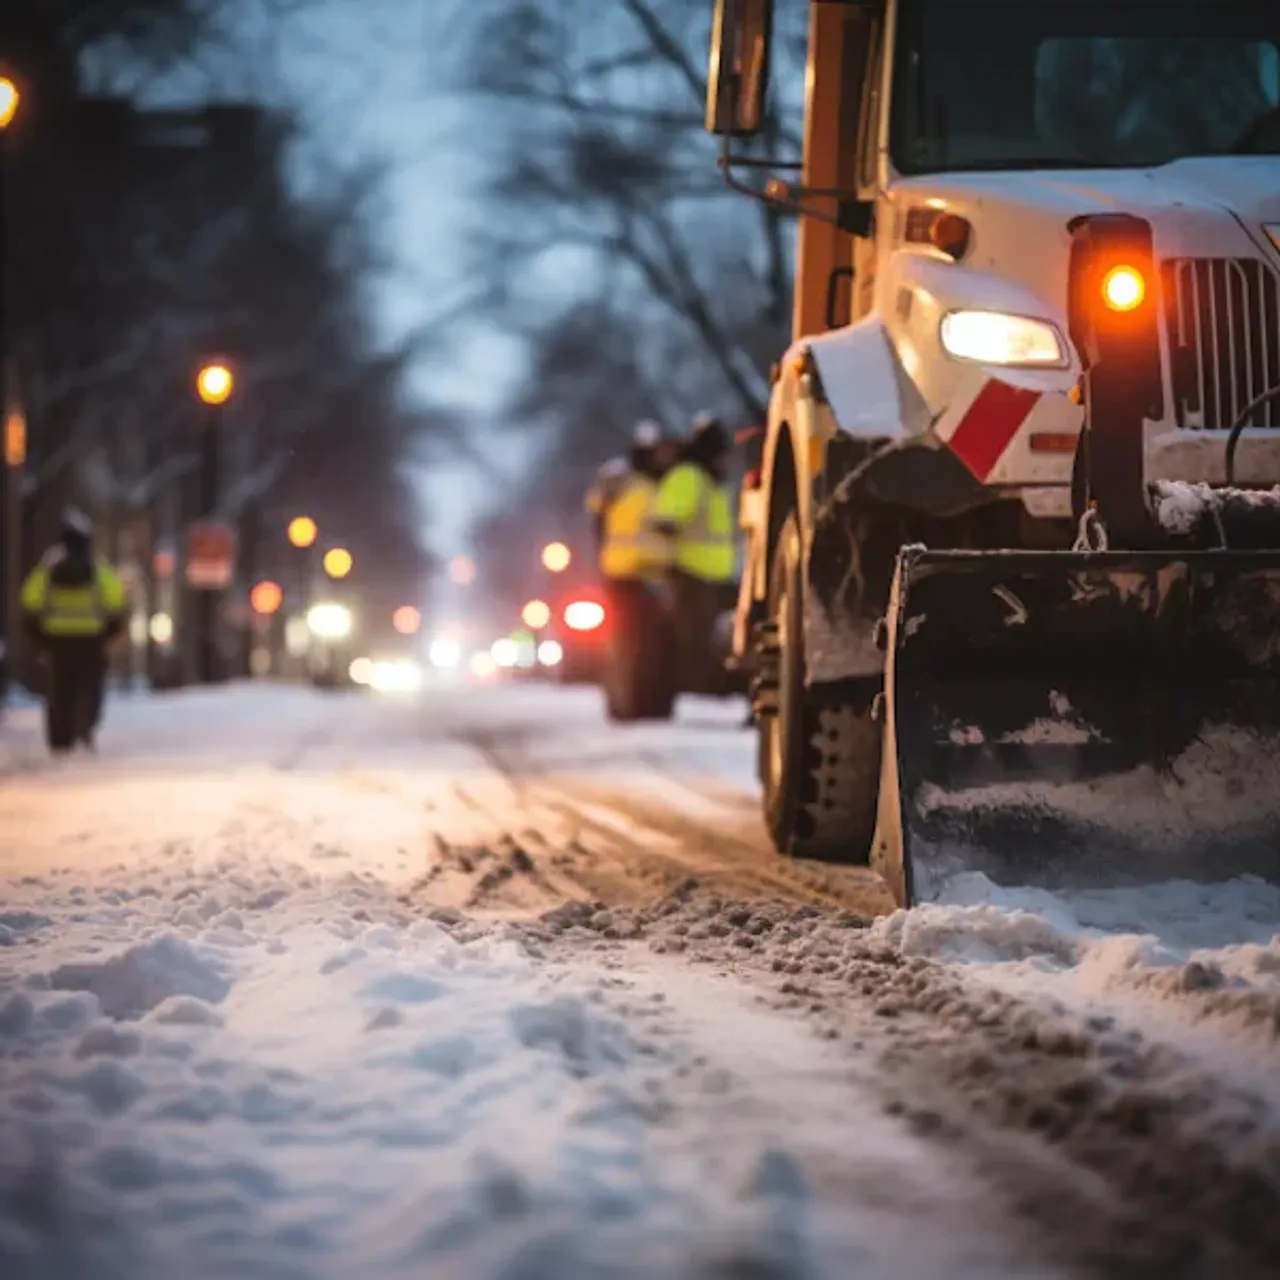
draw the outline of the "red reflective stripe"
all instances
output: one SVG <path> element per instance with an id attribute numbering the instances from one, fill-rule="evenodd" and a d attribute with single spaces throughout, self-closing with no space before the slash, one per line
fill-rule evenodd
<path id="1" fill-rule="evenodd" d="M 963 417 L 948 442 L 951 449 L 980 481 L 985 481 L 1040 398 L 1042 393 L 1018 388 L 996 380 L 988 380 Z"/>

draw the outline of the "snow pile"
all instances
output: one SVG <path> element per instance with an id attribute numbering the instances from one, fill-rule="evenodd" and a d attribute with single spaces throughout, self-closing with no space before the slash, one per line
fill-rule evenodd
<path id="1" fill-rule="evenodd" d="M 1214 885 L 1174 882 L 1131 889 L 1052 894 L 1039 889 L 1003 890 L 978 873 L 951 880 L 945 903 L 923 905 L 876 920 L 867 935 L 901 953 L 956 963 L 1010 986 L 1031 986 L 1084 1000 L 1136 993 L 1184 1005 L 1190 996 L 1200 1001 L 1195 1017 L 1224 1016 L 1271 1042 L 1280 1043 L 1280 887 L 1249 877 Z"/>
<path id="2" fill-rule="evenodd" d="M 299 869 L 277 868 L 268 881 L 227 892 L 178 856 L 166 883 L 152 871 L 153 893 L 128 899 L 122 884 L 64 899 L 24 886 L 40 906 L 6 913 L 11 939 L 0 973 L 0 1249 L 5 1277 L 112 1273 L 104 1257 L 128 1275 L 420 1275 L 483 1276 L 539 1259 L 545 1274 L 568 1274 L 583 1261 L 575 1228 L 599 1222 L 598 1247 L 661 1265 L 673 1239 L 695 1235 L 711 1210 L 694 1168 L 656 1171 L 645 1157 L 646 1136 L 668 1108 L 660 1081 L 673 1064 L 601 1007 L 597 982 L 556 977 L 503 931 L 459 939 L 434 920 L 410 920 L 372 881 L 354 876 L 327 888 Z M 68 933 L 83 941 L 87 932 L 98 937 L 98 955 L 60 963 Z"/>

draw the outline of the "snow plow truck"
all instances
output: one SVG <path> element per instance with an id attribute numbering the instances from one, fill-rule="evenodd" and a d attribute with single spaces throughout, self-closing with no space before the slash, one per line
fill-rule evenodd
<path id="1" fill-rule="evenodd" d="M 718 0 L 713 17 L 706 128 L 721 139 L 720 168 L 733 188 L 798 218 L 792 347 L 777 361 L 735 632 L 735 660 L 750 673 L 766 824 L 779 852 L 872 866 L 902 906 L 937 898 L 956 874 L 980 872 L 999 885 L 1063 889 L 1280 876 L 1280 99 L 1280 6 L 1242 0 L 794 0 Z M 782 55 L 807 40 L 800 156 L 765 155 L 787 132 L 768 90 Z M 781 17 L 807 20 L 807 37 L 784 42 Z"/>

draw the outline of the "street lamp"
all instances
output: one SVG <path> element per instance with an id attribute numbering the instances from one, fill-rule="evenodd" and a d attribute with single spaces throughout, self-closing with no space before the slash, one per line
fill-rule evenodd
<path id="1" fill-rule="evenodd" d="M 570 565 L 572 558 L 569 548 L 562 542 L 554 542 L 545 546 L 542 552 L 542 563 L 547 570 L 553 573 L 560 573 L 566 570 Z"/>
<path id="2" fill-rule="evenodd" d="M 317 522 L 308 515 L 298 515 L 290 521 L 286 530 L 287 540 L 299 553 L 295 585 L 300 603 L 304 609 L 308 607 L 312 598 L 314 571 L 313 549 L 319 534 Z"/>
<path id="3" fill-rule="evenodd" d="M 306 516 L 299 516 L 290 521 L 287 530 L 287 536 L 290 543 L 295 547 L 301 549 L 307 549 L 313 545 L 318 535 L 318 529 L 314 520 Z"/>
<path id="4" fill-rule="evenodd" d="M 197 370 L 194 386 L 196 397 L 207 408 L 202 421 L 197 522 L 206 522 L 201 532 L 218 551 L 219 563 L 200 567 L 200 578 L 192 583 L 196 590 L 195 609 L 197 656 L 197 681 L 210 685 L 218 678 L 218 653 L 217 636 L 220 593 L 229 585 L 233 575 L 232 532 L 216 525 L 221 500 L 221 440 L 224 410 L 234 391 L 234 377 L 223 359 L 208 359 Z"/>
<path id="5" fill-rule="evenodd" d="M 250 602 L 254 612 L 261 616 L 268 617 L 275 614 L 281 606 L 283 599 L 283 590 L 276 582 L 269 580 L 263 580 L 256 584 L 250 595 Z"/>
<path id="6" fill-rule="evenodd" d="M 393 626 L 397 632 L 403 635 L 409 635 L 416 634 L 421 626 L 421 612 L 412 605 L 405 605 L 396 609 L 393 615 Z"/>
<path id="7" fill-rule="evenodd" d="M 527 602 L 522 611 L 522 620 L 526 626 L 535 631 L 541 630 L 549 624 L 551 617 L 551 609 L 545 601 L 537 599 Z"/>
<path id="8" fill-rule="evenodd" d="M 351 572 L 353 565 L 353 558 L 350 552 L 344 548 L 333 548 L 325 553 L 323 560 L 323 566 L 326 573 L 330 578 L 337 580 L 343 579 Z"/>
<path id="9" fill-rule="evenodd" d="M 8 682 L 15 669 L 15 655 L 20 629 L 20 588 L 22 571 L 21 516 L 22 469 L 26 459 L 26 427 L 14 387 L 14 371 L 10 366 L 9 317 L 10 282 L 8 272 L 7 219 L 7 134 L 18 113 L 22 96 L 13 78 L 0 74 L 0 420 L 4 427 L 4 482 L 0 489 L 0 504 L 3 508 L 3 537 L 5 552 L 0 570 L 3 575 L 3 597 L 0 601 L 0 623 L 3 627 L 0 666 L 0 701 L 4 697 Z"/>
<path id="10" fill-rule="evenodd" d="M 0 75 L 0 130 L 7 129 L 16 117 L 21 101 L 21 94 L 15 82 L 9 77 Z"/>
<path id="11" fill-rule="evenodd" d="M 229 367 L 219 361 L 203 365 L 198 374 L 196 382 L 197 394 L 204 403 L 211 406 L 220 406 L 229 400 L 234 390 L 234 377 Z"/>

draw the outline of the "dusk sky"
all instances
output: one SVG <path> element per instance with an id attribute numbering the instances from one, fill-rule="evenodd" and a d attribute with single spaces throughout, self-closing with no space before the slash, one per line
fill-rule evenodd
<path id="1" fill-rule="evenodd" d="M 281 97 L 280 72 L 284 73 L 283 97 L 301 107 L 312 132 L 316 157 L 348 161 L 371 154 L 386 157 L 392 167 L 381 225 L 392 266 L 375 300 L 389 342 L 448 311 L 470 288 L 462 262 L 468 226 L 483 211 L 470 195 L 482 170 L 475 156 L 477 137 L 494 138 L 493 121 L 486 122 L 482 104 L 457 92 L 459 42 L 456 15 L 466 7 L 457 0 L 314 0 L 292 17 L 260 27 L 239 20 L 233 37 L 252 54 L 228 67 L 190 71 L 152 96 L 167 98 L 234 98 L 245 93 Z M 478 413 L 468 446 L 488 454 L 486 420 L 521 367 L 519 349 L 499 333 L 471 330 L 437 358 L 425 358 L 413 384 L 425 401 L 452 401 Z M 474 459 L 450 466 L 446 460 L 434 464 L 424 482 L 424 509 L 434 549 L 447 556 L 460 549 L 468 520 L 484 505 L 487 485 Z M 507 434 L 492 465 L 509 474 L 526 462 Z"/>
<path id="2" fill-rule="evenodd" d="M 283 34 L 281 53 L 297 100 L 305 104 L 320 146 L 341 157 L 374 152 L 392 161 L 385 226 L 386 242 L 396 264 L 382 291 L 378 306 L 389 335 L 397 337 L 446 312 L 470 287 L 461 265 L 468 224 L 482 213 L 468 193 L 481 173 L 470 140 L 485 128 L 481 102 L 464 98 L 451 87 L 458 75 L 455 5 L 451 0 L 319 0 L 312 12 L 295 20 Z M 481 411 L 495 407 L 519 366 L 519 353 L 499 336 L 471 333 L 442 359 L 426 361 L 414 383 L 426 399 L 453 400 Z M 432 467 L 424 499 L 433 542 L 447 556 L 464 534 L 466 522 L 484 500 L 486 486 L 472 464 Z M 504 437 L 505 468 L 512 463 L 509 437 Z"/>

